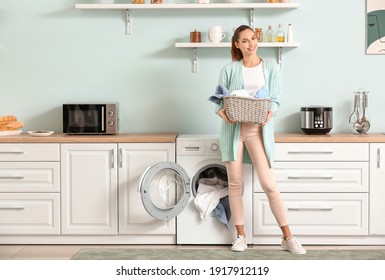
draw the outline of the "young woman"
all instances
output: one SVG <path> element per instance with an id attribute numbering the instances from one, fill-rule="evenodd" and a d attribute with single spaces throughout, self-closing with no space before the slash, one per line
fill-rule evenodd
<path id="1" fill-rule="evenodd" d="M 264 60 L 257 55 L 258 41 L 252 28 L 243 24 L 236 29 L 232 38 L 231 54 L 233 62 L 224 66 L 220 74 L 219 85 L 231 91 L 245 89 L 251 96 L 255 96 L 256 92 L 263 87 L 268 90 L 271 103 L 266 120 L 262 126 L 254 124 L 239 123 L 230 121 L 227 116 L 222 104 L 216 106 L 216 112 L 222 119 L 220 134 L 220 146 L 222 154 L 222 159 L 226 164 L 228 179 L 230 206 L 233 221 L 237 231 L 237 238 L 233 243 L 231 250 L 236 251 L 244 251 L 247 247 L 244 228 L 244 210 L 242 196 L 242 163 L 252 163 L 257 173 L 259 181 L 268 198 L 269 204 L 273 214 L 283 234 L 281 246 L 284 249 L 296 254 L 305 254 L 306 251 L 291 233 L 287 219 L 287 213 L 279 191 L 276 185 L 272 170 L 274 142 L 274 131 L 272 118 L 276 113 L 280 103 L 282 82 L 280 69 L 275 62 Z"/>

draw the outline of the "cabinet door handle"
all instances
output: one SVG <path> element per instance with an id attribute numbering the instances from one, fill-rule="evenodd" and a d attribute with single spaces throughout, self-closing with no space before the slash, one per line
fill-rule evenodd
<path id="1" fill-rule="evenodd" d="M 9 151 L 0 151 L 0 154 L 24 154 L 25 152 L 21 150 L 13 150 Z"/>
<path id="2" fill-rule="evenodd" d="M 380 162 L 380 157 L 381 153 L 380 152 L 380 148 L 378 148 L 377 151 L 377 168 L 380 168 L 381 167 Z"/>
<path id="3" fill-rule="evenodd" d="M 312 180 L 331 180 L 335 177 L 331 176 L 290 176 L 289 174 L 288 179 L 295 180 L 309 180 L 307 179 Z"/>
<path id="4" fill-rule="evenodd" d="M 21 205 L 0 205 L 0 210 L 25 210 L 25 207 Z"/>
<path id="5" fill-rule="evenodd" d="M 288 154 L 333 154 L 333 151 L 288 151 Z"/>
<path id="6" fill-rule="evenodd" d="M 112 169 L 116 168 L 115 167 L 114 153 L 114 149 L 112 149 L 111 152 L 112 155 L 110 156 L 112 157 L 111 161 Z"/>
<path id="7" fill-rule="evenodd" d="M 119 165 L 121 169 L 123 166 L 123 152 L 121 147 L 119 150 Z"/>
<path id="8" fill-rule="evenodd" d="M 21 179 L 19 180 L 24 179 L 24 176 L 22 175 L 0 175 L 0 179 Z"/>
<path id="9" fill-rule="evenodd" d="M 328 206 L 321 207 L 323 206 L 319 207 L 288 207 L 288 210 L 291 211 L 332 211 L 334 207 Z"/>

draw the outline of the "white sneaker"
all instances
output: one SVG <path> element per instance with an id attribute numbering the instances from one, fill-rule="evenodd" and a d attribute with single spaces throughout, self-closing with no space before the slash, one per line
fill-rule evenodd
<path id="1" fill-rule="evenodd" d="M 294 236 L 292 236 L 287 240 L 286 241 L 283 237 L 282 239 L 281 248 L 290 252 L 294 254 L 306 254 L 306 251 L 302 246 L 297 240 Z"/>
<path id="2" fill-rule="evenodd" d="M 244 251 L 247 247 L 247 245 L 245 237 L 241 235 L 238 236 L 238 237 L 232 244 L 231 250 L 234 251 L 240 252 Z"/>

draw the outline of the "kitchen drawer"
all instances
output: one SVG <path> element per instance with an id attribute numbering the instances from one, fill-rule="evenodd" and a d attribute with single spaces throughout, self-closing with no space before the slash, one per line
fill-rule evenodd
<path id="1" fill-rule="evenodd" d="M 0 192 L 60 192 L 60 166 L 59 162 L 0 162 Z"/>
<path id="2" fill-rule="evenodd" d="M 0 234 L 60 234 L 60 195 L 57 193 L 31 193 L 27 194 L 23 193 L 0 193 Z"/>
<path id="3" fill-rule="evenodd" d="M 327 194 L 294 194 L 284 193 L 282 196 L 288 212 L 288 219 L 291 230 L 295 235 L 368 235 L 368 194 L 343 194 L 339 193 Z M 253 215 L 254 235 L 276 235 L 281 234 L 276 221 L 271 212 L 266 195 L 261 193 L 254 193 L 254 211 Z"/>
<path id="4" fill-rule="evenodd" d="M 277 143 L 275 146 L 275 161 L 369 161 L 369 143 Z"/>
<path id="5" fill-rule="evenodd" d="M 0 161 L 60 161 L 59 144 L 51 144 L 47 143 L 41 144 L 19 144 L 16 143 L 12 144 L 0 144 Z"/>
<path id="6" fill-rule="evenodd" d="M 369 186 L 369 162 L 276 162 L 274 169 L 274 174 L 278 187 L 281 192 L 330 192 L 368 192 Z M 254 175 L 254 192 L 263 192 L 256 175 Z"/>

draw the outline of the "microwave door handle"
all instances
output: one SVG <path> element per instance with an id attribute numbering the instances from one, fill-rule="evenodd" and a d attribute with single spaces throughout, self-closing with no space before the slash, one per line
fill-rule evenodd
<path id="1" fill-rule="evenodd" d="M 101 108 L 101 129 L 103 133 L 105 130 L 104 126 L 105 124 L 105 115 L 104 110 L 105 112 L 105 108 L 103 105 Z"/>

